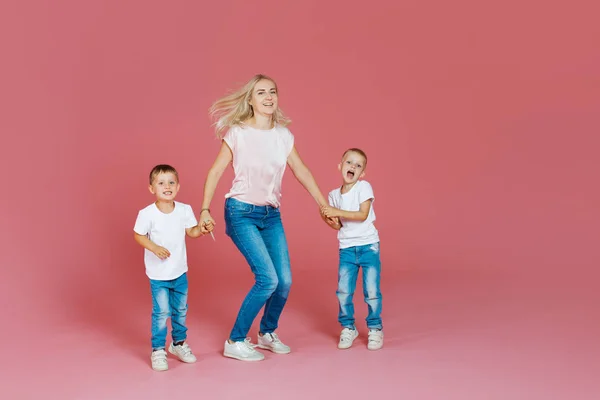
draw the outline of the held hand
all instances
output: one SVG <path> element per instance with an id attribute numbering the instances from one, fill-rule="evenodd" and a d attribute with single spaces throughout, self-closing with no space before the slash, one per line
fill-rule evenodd
<path id="1" fill-rule="evenodd" d="M 170 252 L 165 248 L 160 246 L 156 246 L 156 248 L 152 251 L 156 256 L 162 260 L 166 259 L 166 258 L 170 257 Z"/>
<path id="2" fill-rule="evenodd" d="M 339 226 L 339 218 L 335 217 L 333 218 L 327 217 L 326 220 L 327 224 L 331 226 L 331 227 L 335 227 Z"/>
<path id="3" fill-rule="evenodd" d="M 339 210 L 333 207 L 327 206 L 322 206 L 321 209 L 321 214 L 329 218 L 333 218 L 338 217 L 340 216 L 339 211 Z"/>
<path id="4" fill-rule="evenodd" d="M 209 211 L 205 210 L 200 214 L 200 218 L 199 218 L 202 231 L 203 234 L 205 234 L 213 231 L 216 224 Z"/>

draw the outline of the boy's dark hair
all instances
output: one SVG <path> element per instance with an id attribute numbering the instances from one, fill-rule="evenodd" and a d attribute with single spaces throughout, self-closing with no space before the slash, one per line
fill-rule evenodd
<path id="1" fill-rule="evenodd" d="M 365 166 L 363 167 L 366 167 L 367 161 L 367 157 L 366 153 L 362 150 L 358 148 L 349 148 L 343 153 L 342 158 L 343 159 L 346 155 L 346 154 L 350 152 L 354 152 L 357 153 L 363 157 L 365 161 Z"/>
<path id="2" fill-rule="evenodd" d="M 172 173 L 176 176 L 177 182 L 179 181 L 178 174 L 175 168 L 169 165 L 165 164 L 159 164 L 154 167 L 151 171 L 149 177 L 149 182 L 151 186 L 153 182 L 157 175 L 163 173 Z"/>

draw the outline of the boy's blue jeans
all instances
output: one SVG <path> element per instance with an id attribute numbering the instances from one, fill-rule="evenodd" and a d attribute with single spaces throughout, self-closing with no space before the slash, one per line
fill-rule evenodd
<path id="1" fill-rule="evenodd" d="M 355 329 L 355 324 L 353 298 L 356 287 L 357 278 L 359 269 L 362 267 L 363 277 L 363 287 L 364 299 L 368 307 L 368 314 L 366 320 L 367 325 L 369 329 L 382 329 L 381 311 L 382 309 L 382 297 L 380 289 L 380 282 L 381 268 L 379 243 L 372 244 L 339 249 L 339 260 L 338 283 L 337 295 L 339 303 L 339 312 L 338 319 L 343 328 Z"/>
<path id="2" fill-rule="evenodd" d="M 260 323 L 260 333 L 271 333 L 277 329 L 280 316 L 286 303 L 292 282 L 290 262 L 287 243 L 280 215 L 280 210 L 271 206 L 257 206 L 239 201 L 233 198 L 228 198 L 225 203 L 225 212 L 226 232 L 247 261 L 255 277 L 255 283 L 245 298 L 242 304 L 230 335 L 231 341 L 244 341 L 253 322 L 264 305 L 264 314 Z"/>
<path id="3" fill-rule="evenodd" d="M 175 279 L 166 281 L 154 280 L 150 280 L 150 285 L 153 303 L 152 314 L 151 341 L 153 350 L 164 349 L 167 335 L 167 319 L 171 316 L 172 334 L 172 338 L 174 343 L 185 341 L 187 334 L 186 319 L 188 306 L 187 303 L 188 287 L 187 272 Z"/>

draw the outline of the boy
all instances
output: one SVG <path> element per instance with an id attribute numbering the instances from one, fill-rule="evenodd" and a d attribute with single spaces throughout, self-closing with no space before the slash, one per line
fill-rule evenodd
<path id="1" fill-rule="evenodd" d="M 321 210 L 324 220 L 333 228 L 338 230 L 339 250 L 339 263 L 337 296 L 339 303 L 339 314 L 338 319 L 342 327 L 338 348 L 343 349 L 350 348 L 358 335 L 354 322 L 354 306 L 352 300 L 356 285 L 359 268 L 362 267 L 364 297 L 368 307 L 367 325 L 369 329 L 368 340 L 368 350 L 377 350 L 383 347 L 383 334 L 381 317 L 382 297 L 380 290 L 380 273 L 381 269 L 378 232 L 374 225 L 375 215 L 373 207 L 374 196 L 371 184 L 359 178 L 364 177 L 367 160 L 366 154 L 360 149 L 352 148 L 344 152 L 341 163 L 338 167 L 342 174 L 343 181 L 341 187 L 329 193 L 329 206 L 323 206 Z"/>
<path id="2" fill-rule="evenodd" d="M 144 257 L 146 273 L 149 278 L 153 304 L 152 315 L 151 339 L 152 349 L 151 358 L 152 368 L 157 371 L 164 371 L 168 369 L 167 356 L 165 349 L 167 330 L 167 318 L 171 316 L 172 334 L 172 342 L 167 350 L 185 363 L 196 363 L 196 358 L 186 342 L 187 330 L 185 323 L 187 312 L 187 298 L 188 288 L 187 273 L 188 267 L 185 240 L 185 234 L 195 239 L 203 234 L 190 205 L 174 201 L 180 187 L 177 171 L 171 165 L 157 165 L 151 170 L 149 189 L 156 197 L 156 201 L 139 212 L 134 227 L 135 241 L 145 248 Z"/>

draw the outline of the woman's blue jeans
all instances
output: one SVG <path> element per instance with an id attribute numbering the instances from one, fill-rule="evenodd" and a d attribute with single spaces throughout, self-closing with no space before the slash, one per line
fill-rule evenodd
<path id="1" fill-rule="evenodd" d="M 255 282 L 242 304 L 230 335 L 231 341 L 243 341 L 247 336 L 253 322 L 264 305 L 264 313 L 260 323 L 260 333 L 271 333 L 277 329 L 279 319 L 287 300 L 292 281 L 289 255 L 287 243 L 280 215 L 280 210 L 271 206 L 257 206 L 239 201 L 229 197 L 225 203 L 225 210 L 226 232 L 247 261 L 255 277 Z"/>

